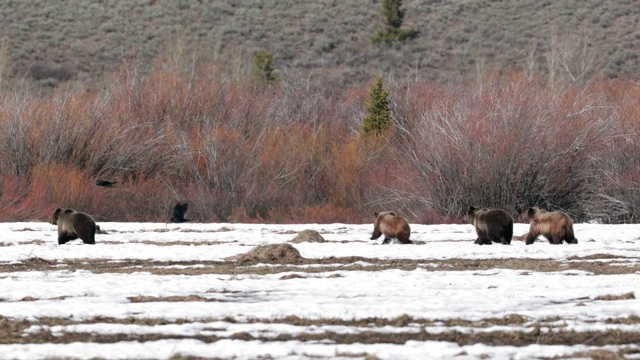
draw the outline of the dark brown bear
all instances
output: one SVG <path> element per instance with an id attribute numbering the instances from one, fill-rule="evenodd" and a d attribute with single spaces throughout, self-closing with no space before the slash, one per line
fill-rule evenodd
<path id="1" fill-rule="evenodd" d="M 388 211 L 374 214 L 376 218 L 374 225 L 374 228 L 371 240 L 375 240 L 382 235 L 386 236 L 381 244 L 389 244 L 392 238 L 396 238 L 403 244 L 412 244 L 409 239 L 411 230 L 409 225 L 406 219 L 397 215 L 393 212 Z"/>
<path id="2" fill-rule="evenodd" d="M 523 214 L 526 220 L 530 222 L 530 228 L 526 240 L 527 245 L 533 244 L 538 236 L 542 235 L 548 239 L 551 244 L 558 245 L 565 241 L 569 244 L 577 244 L 578 242 L 574 235 L 573 226 L 573 222 L 570 216 L 563 212 L 559 211 L 548 212 L 537 207 L 529 207 Z"/>
<path id="3" fill-rule="evenodd" d="M 464 220 L 473 225 L 479 238 L 473 243 L 481 245 L 489 245 L 493 242 L 501 243 L 504 245 L 510 245 L 513 233 L 513 218 L 506 212 L 502 210 L 496 209 L 478 208 L 470 206 Z"/>
<path id="4" fill-rule="evenodd" d="M 95 244 L 95 235 L 97 228 L 95 221 L 90 215 L 70 209 L 65 209 L 59 208 L 54 211 L 52 224 L 57 225 L 58 227 L 58 244 L 64 244 L 69 241 L 79 238 L 86 244 Z"/>

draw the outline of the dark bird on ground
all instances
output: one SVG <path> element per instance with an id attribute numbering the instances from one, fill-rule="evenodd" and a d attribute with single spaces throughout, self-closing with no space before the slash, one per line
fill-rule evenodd
<path id="1" fill-rule="evenodd" d="M 112 187 L 118 182 L 116 181 L 111 181 L 98 179 L 96 182 L 97 187 L 98 186 L 105 187 Z"/>
<path id="2" fill-rule="evenodd" d="M 185 218 L 186 213 L 188 209 L 188 202 L 184 202 L 186 203 L 179 203 L 174 206 L 173 213 L 173 217 L 170 219 L 172 223 L 173 222 L 179 223 L 184 222 L 192 220 L 190 219 Z"/>

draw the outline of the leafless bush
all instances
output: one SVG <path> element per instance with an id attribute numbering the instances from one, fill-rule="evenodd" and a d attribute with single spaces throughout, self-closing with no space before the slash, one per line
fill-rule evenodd
<path id="1" fill-rule="evenodd" d="M 640 222 L 640 140 L 640 118 L 637 105 L 640 94 L 640 86 L 636 83 L 624 80 L 615 80 L 607 83 L 607 87 L 601 90 L 608 95 L 607 101 L 615 105 L 615 109 L 610 120 L 618 129 L 617 136 L 609 136 L 603 156 L 597 159 L 598 167 L 602 170 L 603 176 L 602 186 L 597 191 L 594 201 L 603 204 L 600 206 L 596 206 L 590 214 L 590 218 L 608 222 Z"/>
<path id="2" fill-rule="evenodd" d="M 6 95 L 0 103 L 0 181 L 2 185 L 0 218 L 29 219 L 56 206 L 75 206 L 107 220 L 165 220 L 175 201 L 190 201 L 190 216 L 199 221 L 369 221 L 372 212 L 390 208 L 422 221 L 456 221 L 469 204 L 504 208 L 512 212 L 520 205 L 566 210 L 578 220 L 635 221 L 640 210 L 639 159 L 637 102 L 640 92 L 637 84 L 598 80 L 554 93 L 536 82 L 504 77 L 486 80 L 480 88 L 461 84 L 392 84 L 392 108 L 396 131 L 386 140 L 362 140 L 358 135 L 368 88 L 346 89 L 322 88 L 284 73 L 280 86 L 266 89 L 235 81 L 223 80 L 212 66 L 198 65 L 191 71 L 176 71 L 161 61 L 151 74 L 141 74 L 127 63 L 107 91 L 56 89 L 46 96 Z M 98 176 L 120 181 L 115 188 L 95 190 L 95 180 Z"/>
<path id="3" fill-rule="evenodd" d="M 572 88 L 560 94 L 551 95 L 534 83 L 493 84 L 480 91 L 465 87 L 450 86 L 441 96 L 414 114 L 415 118 L 405 120 L 400 148 L 403 156 L 409 161 L 415 173 L 411 180 L 414 185 L 412 192 L 422 194 L 424 209 L 432 208 L 444 215 L 461 215 L 469 204 L 502 208 L 513 213 L 516 207 L 536 205 L 551 209 L 564 209 L 582 220 L 592 210 L 590 201 L 596 192 L 602 175 L 594 159 L 601 155 L 606 142 L 614 132 L 609 116 L 603 109 L 600 99 L 589 94 L 585 88 Z"/>

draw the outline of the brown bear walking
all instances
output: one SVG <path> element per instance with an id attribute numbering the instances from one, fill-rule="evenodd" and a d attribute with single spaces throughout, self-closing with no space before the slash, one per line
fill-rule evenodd
<path id="1" fill-rule="evenodd" d="M 478 208 L 470 206 L 465 217 L 465 221 L 474 225 L 478 237 L 474 244 L 484 245 L 491 245 L 493 241 L 505 245 L 510 245 L 513 233 L 513 218 L 506 212 L 502 210 L 496 209 Z"/>
<path id="2" fill-rule="evenodd" d="M 95 234 L 97 230 L 97 226 L 94 220 L 90 215 L 70 209 L 65 209 L 59 208 L 54 211 L 52 223 L 53 224 L 58 226 L 58 244 L 60 245 L 72 240 L 79 238 L 86 244 L 95 244 Z"/>
<path id="3" fill-rule="evenodd" d="M 403 244 L 412 244 L 409 239 L 411 230 L 409 225 L 406 219 L 397 215 L 393 212 L 388 211 L 374 214 L 376 218 L 374 225 L 374 228 L 371 240 L 375 240 L 382 235 L 386 236 L 381 244 L 389 244 L 392 238 L 396 238 Z"/>
<path id="4" fill-rule="evenodd" d="M 523 215 L 530 224 L 530 228 L 526 240 L 527 245 L 533 244 L 537 237 L 541 234 L 548 239 L 551 244 L 561 244 L 564 240 L 569 244 L 577 244 L 578 242 L 574 235 L 573 226 L 573 222 L 570 216 L 564 212 L 558 211 L 548 212 L 537 207 L 530 207 L 524 211 Z"/>

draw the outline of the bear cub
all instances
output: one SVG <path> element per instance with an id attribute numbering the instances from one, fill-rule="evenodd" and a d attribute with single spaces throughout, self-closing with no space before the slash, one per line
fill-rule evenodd
<path id="1" fill-rule="evenodd" d="M 538 236 L 542 235 L 548 239 L 550 243 L 555 245 L 560 244 L 564 241 L 570 244 L 577 244 L 578 242 L 574 235 L 573 226 L 573 221 L 569 215 L 560 211 L 549 212 L 537 207 L 529 207 L 522 214 L 525 219 L 530 222 L 530 228 L 526 240 L 527 245 L 533 244 Z"/>
<path id="2" fill-rule="evenodd" d="M 390 244 L 391 239 L 395 238 L 403 244 L 409 244 L 413 243 L 409 239 L 411 230 L 407 220 L 402 217 L 398 216 L 393 212 L 387 211 L 374 214 L 375 218 L 374 228 L 371 240 L 374 240 L 378 238 L 382 235 L 384 235 L 384 240 L 381 244 Z"/>
<path id="3" fill-rule="evenodd" d="M 95 244 L 95 235 L 98 228 L 94 220 L 90 215 L 70 209 L 65 209 L 59 208 L 54 211 L 52 224 L 58 226 L 58 244 L 61 245 L 67 243 L 68 241 L 80 238 L 85 244 Z"/>
<path id="4" fill-rule="evenodd" d="M 472 224 L 475 228 L 478 237 L 474 244 L 485 245 L 490 245 L 492 242 L 501 243 L 508 246 L 511 242 L 513 233 L 513 219 L 510 214 L 502 210 L 498 209 L 477 208 L 473 206 L 470 206 L 464 218 L 466 222 Z"/>

